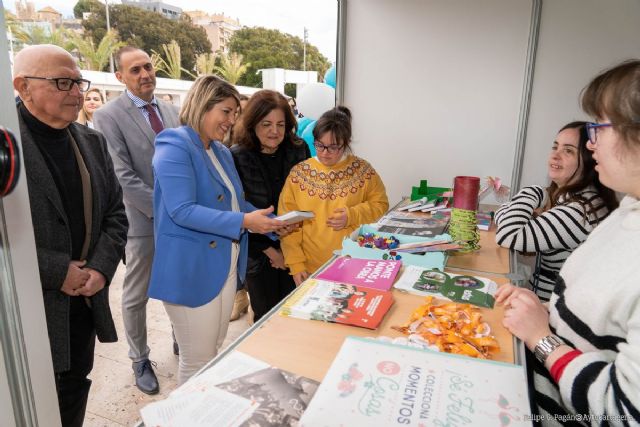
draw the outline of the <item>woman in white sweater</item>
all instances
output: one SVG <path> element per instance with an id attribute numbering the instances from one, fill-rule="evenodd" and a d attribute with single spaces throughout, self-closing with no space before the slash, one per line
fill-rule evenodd
<path id="1" fill-rule="evenodd" d="M 497 292 L 496 299 L 507 306 L 503 324 L 535 353 L 534 372 L 535 401 L 543 425 L 559 425 L 577 422 L 588 425 L 640 425 L 640 118 L 640 59 L 623 63 L 596 77 L 585 90 L 582 97 L 582 108 L 598 122 L 586 125 L 590 140 L 588 147 L 593 151 L 600 180 L 604 185 L 627 195 L 616 210 L 593 231 L 584 243 L 573 252 L 561 269 L 548 310 L 531 291 L 506 285 Z"/>
<path id="2" fill-rule="evenodd" d="M 496 241 L 499 245 L 523 253 L 536 253 L 536 266 L 529 281 L 530 286 L 542 300 L 549 301 L 558 272 L 571 252 L 583 242 L 591 231 L 618 205 L 614 192 L 602 185 L 598 179 L 592 154 L 587 148 L 588 136 L 583 122 L 576 121 L 565 125 L 558 133 L 552 145 L 548 160 L 548 173 L 551 183 L 546 189 L 536 185 L 525 187 L 508 202 L 499 208 L 495 216 L 497 228 Z"/>

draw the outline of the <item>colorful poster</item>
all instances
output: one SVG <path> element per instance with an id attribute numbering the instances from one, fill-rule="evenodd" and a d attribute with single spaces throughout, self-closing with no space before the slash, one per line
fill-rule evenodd
<path id="1" fill-rule="evenodd" d="M 402 261 L 386 260 L 370 260 L 345 257 L 338 257 L 327 268 L 317 275 L 317 278 L 330 281 L 356 285 L 356 286 L 387 291 L 391 288 L 396 277 L 402 265 Z"/>
<path id="2" fill-rule="evenodd" d="M 347 337 L 300 422 L 303 427 L 338 426 L 360 427 L 382 426 L 531 426 L 526 417 L 530 413 L 525 372 L 522 366 L 441 353 L 390 344 L 370 339 Z"/>

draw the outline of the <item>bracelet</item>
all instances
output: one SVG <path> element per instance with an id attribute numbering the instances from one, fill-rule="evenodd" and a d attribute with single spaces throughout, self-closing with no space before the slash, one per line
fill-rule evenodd
<path id="1" fill-rule="evenodd" d="M 555 361 L 553 365 L 549 371 L 554 381 L 558 383 L 567 365 L 573 360 L 583 353 L 579 350 L 573 350 L 565 354 Z"/>

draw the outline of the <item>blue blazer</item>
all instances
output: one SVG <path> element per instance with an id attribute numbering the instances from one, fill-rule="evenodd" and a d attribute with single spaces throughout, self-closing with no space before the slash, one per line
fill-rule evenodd
<path id="1" fill-rule="evenodd" d="M 240 253 L 238 263 L 239 280 L 244 280 L 247 261 L 248 233 L 242 228 L 244 212 L 250 212 L 256 209 L 245 200 L 242 185 L 229 150 L 217 141 L 212 142 L 211 146 L 233 185 L 242 212 L 232 212 L 231 195 L 207 154 L 198 134 L 190 126 L 164 129 L 156 138 L 153 160 L 154 177 L 154 217 L 155 251 L 148 293 L 149 297 L 194 308 L 208 303 L 218 295 L 229 274 L 232 242 L 240 241 Z"/>

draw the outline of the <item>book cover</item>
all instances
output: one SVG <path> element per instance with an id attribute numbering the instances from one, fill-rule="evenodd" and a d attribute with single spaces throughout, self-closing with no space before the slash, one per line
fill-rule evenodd
<path id="1" fill-rule="evenodd" d="M 531 426 L 525 370 L 521 366 L 395 345 L 365 338 L 347 337 L 310 404 L 300 420 L 300 427 L 336 426 L 365 427 L 378 426 Z"/>
<path id="2" fill-rule="evenodd" d="M 393 298 L 390 292 L 367 288 L 358 287 L 349 284 L 337 283 L 315 279 L 307 279 L 284 304 L 280 314 L 285 316 L 350 325 L 372 329 L 376 329 L 393 303 Z"/>
<path id="3" fill-rule="evenodd" d="M 319 383 L 311 379 L 287 372 L 274 367 L 270 367 L 218 385 L 217 387 L 230 393 L 250 400 L 257 403 L 257 407 L 249 419 L 243 422 L 240 427 L 263 426 L 297 426 L 300 418 L 310 402 L 318 387 Z"/>
<path id="4" fill-rule="evenodd" d="M 497 284 L 493 281 L 487 278 L 467 275 L 453 275 L 434 269 L 426 269 L 414 266 L 405 266 L 403 271 L 394 286 L 398 289 L 424 296 L 429 296 L 444 297 L 453 301 L 471 304 L 482 307 L 493 308 L 495 303 L 495 299 L 494 295 L 497 290 Z"/>
<path id="5" fill-rule="evenodd" d="M 319 279 L 355 285 L 361 287 L 376 289 L 387 291 L 391 288 L 402 264 L 402 261 L 386 260 L 370 260 L 347 257 L 342 256 L 335 259 L 334 262 L 316 276 Z"/>

